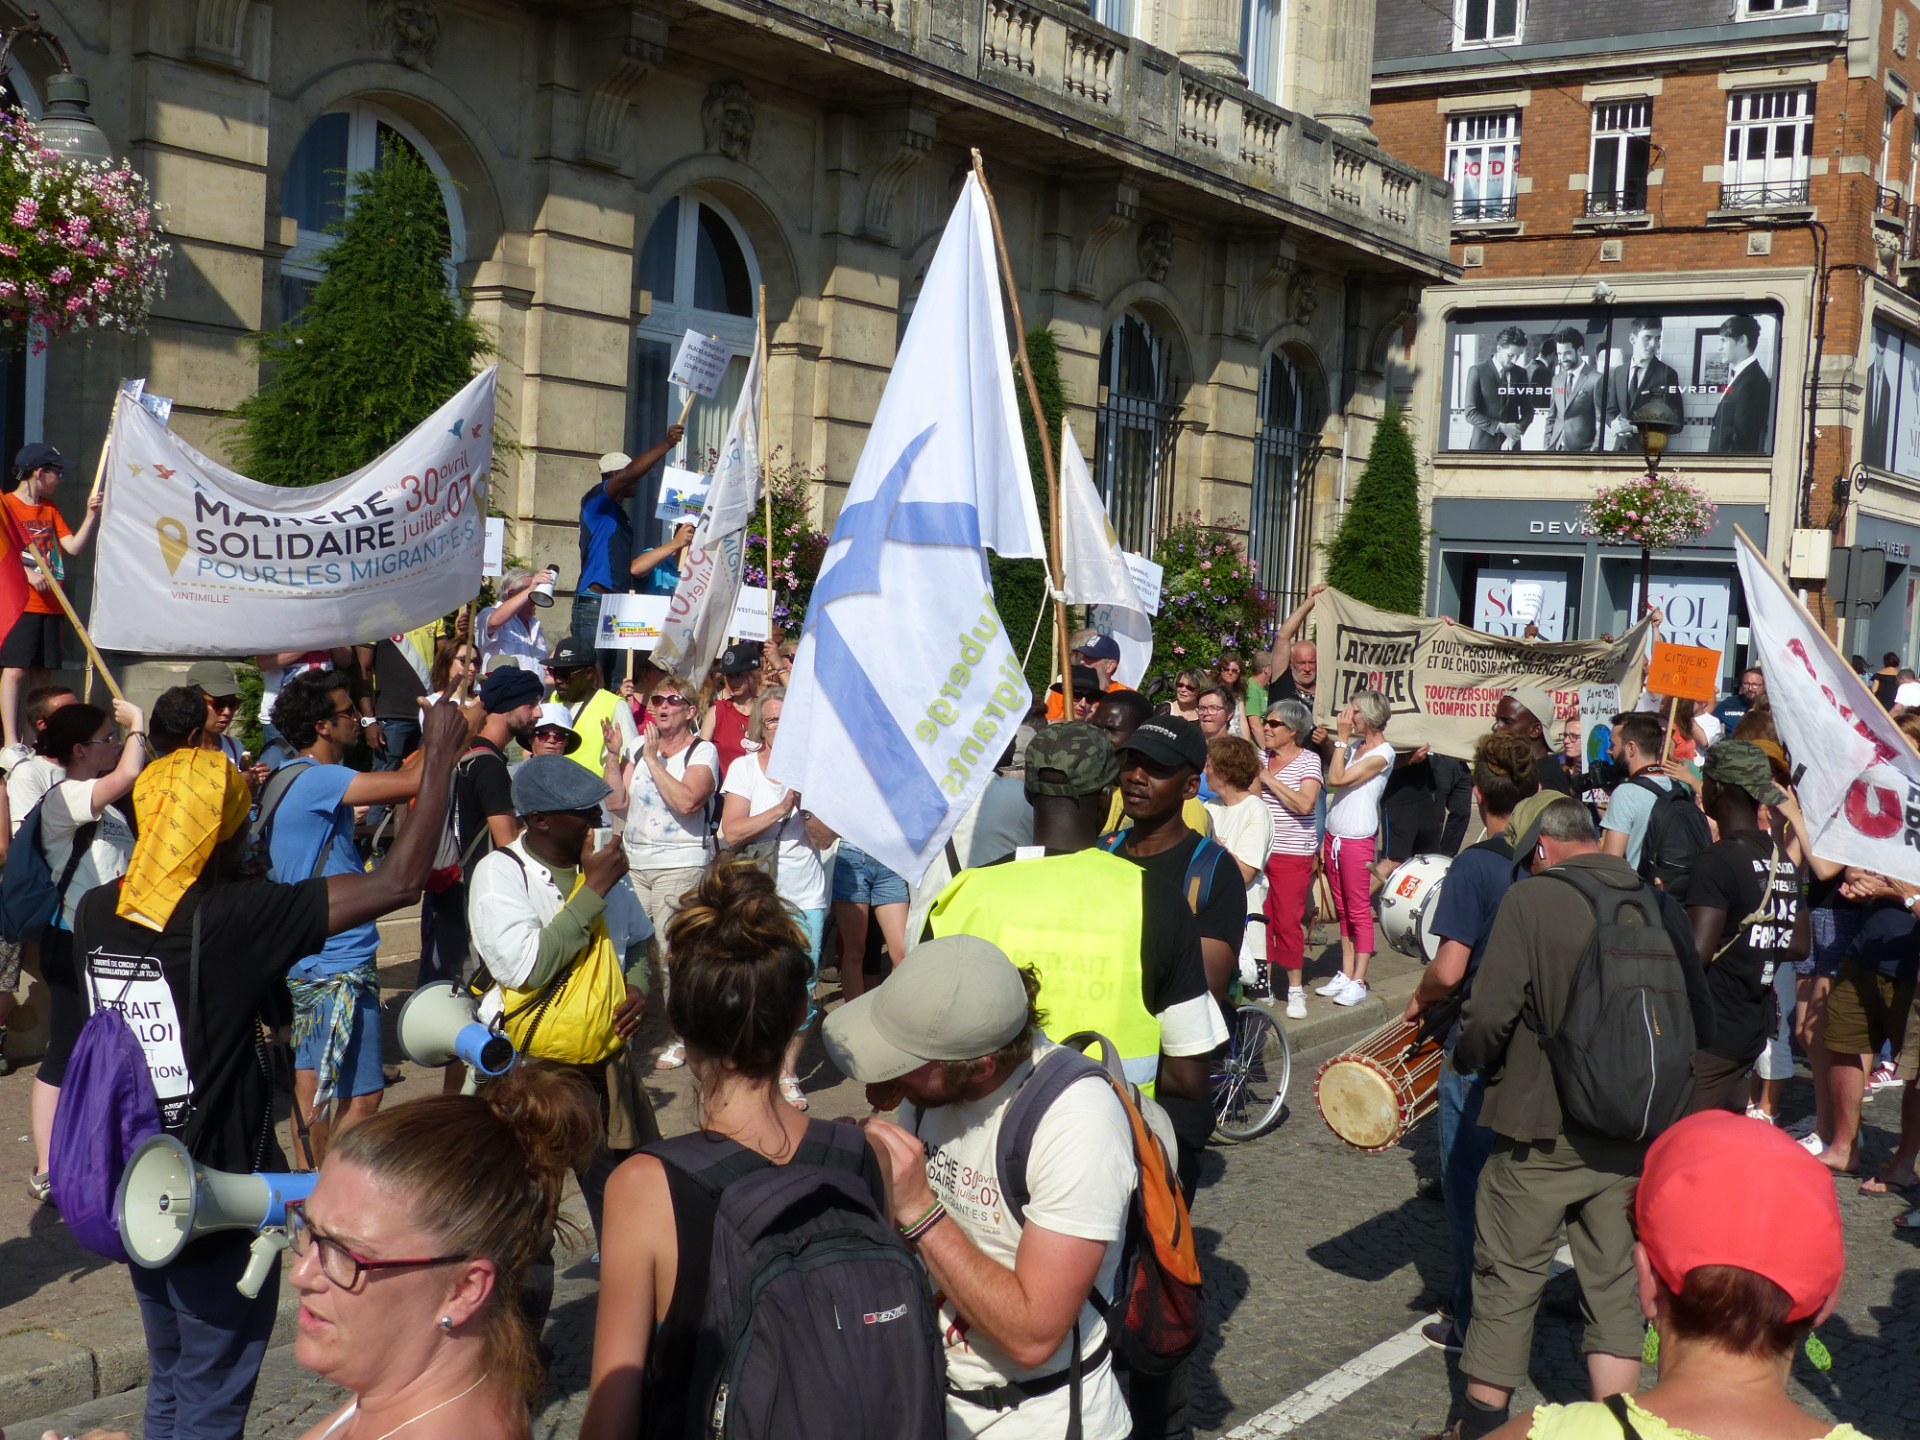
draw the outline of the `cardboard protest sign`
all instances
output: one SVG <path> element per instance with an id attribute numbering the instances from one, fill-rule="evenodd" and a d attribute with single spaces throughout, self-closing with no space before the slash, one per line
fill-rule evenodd
<path id="1" fill-rule="evenodd" d="M 1157 614 L 1161 605 L 1163 577 L 1163 566 L 1133 552 L 1123 552 L 1123 558 L 1134 585 L 1143 610 L 1148 615 Z"/>
<path id="2" fill-rule="evenodd" d="M 501 517 L 488 517 L 486 521 L 482 568 L 482 577 L 497 577 L 503 574 L 505 534 L 505 519 Z"/>
<path id="3" fill-rule="evenodd" d="M 732 349 L 725 342 L 690 329 L 685 334 L 668 378 L 671 383 L 690 390 L 706 398 L 711 398 L 717 393 L 732 356 Z"/>
<path id="4" fill-rule="evenodd" d="M 696 521 L 705 502 L 710 482 L 708 477 L 697 472 L 673 466 L 665 466 L 655 513 L 657 519 L 676 523 Z"/>
<path id="5" fill-rule="evenodd" d="M 594 643 L 596 649 L 621 649 L 650 651 L 659 643 L 666 618 L 670 596 L 665 595 L 609 594 L 603 596 Z"/>
<path id="6" fill-rule="evenodd" d="M 1548 691 L 1555 699 L 1554 733 L 1564 733 L 1563 722 L 1580 714 L 1583 686 L 1617 686 L 1621 703 L 1630 705 L 1641 690 L 1647 625 L 1644 621 L 1615 641 L 1541 642 L 1486 634 L 1445 619 L 1394 614 L 1371 607 L 1330 588 L 1320 594 L 1314 613 L 1319 665 L 1314 719 L 1327 727 L 1358 690 L 1373 689 L 1385 696 L 1391 714 L 1386 737 L 1399 749 L 1427 745 L 1440 753 L 1466 759 L 1491 725 L 1499 700 L 1515 686 L 1533 686 Z"/>
<path id="7" fill-rule="evenodd" d="M 1652 655 L 1645 677 L 1645 688 L 1656 694 L 1709 703 L 1715 698 L 1721 658 L 1719 651 L 1700 647 L 1656 642 L 1652 647 Z"/>

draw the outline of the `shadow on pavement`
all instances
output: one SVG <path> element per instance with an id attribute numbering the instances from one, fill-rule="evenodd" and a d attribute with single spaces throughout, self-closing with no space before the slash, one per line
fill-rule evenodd
<path id="1" fill-rule="evenodd" d="M 67 1283 L 106 1267 L 110 1262 L 75 1243 L 52 1205 L 42 1204 L 33 1207 L 27 1235 L 0 1242 L 0 1308 L 25 1300 L 50 1285 Z"/>

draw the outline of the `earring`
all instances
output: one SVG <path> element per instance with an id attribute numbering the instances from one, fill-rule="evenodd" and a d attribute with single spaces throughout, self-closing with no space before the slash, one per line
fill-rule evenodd
<path id="1" fill-rule="evenodd" d="M 450 1334 L 453 1327 L 453 1322 L 450 1316 L 443 1315 L 438 1322 L 439 1328 L 445 1333 Z"/>

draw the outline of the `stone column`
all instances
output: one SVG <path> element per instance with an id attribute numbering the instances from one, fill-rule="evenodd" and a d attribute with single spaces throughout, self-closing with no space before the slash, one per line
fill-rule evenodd
<path id="1" fill-rule="evenodd" d="M 1184 0 L 1179 52 L 1180 58 L 1210 73 L 1245 84 L 1244 60 L 1241 52 L 1243 0 Z"/>
<path id="2" fill-rule="evenodd" d="M 1314 112 L 1316 118 L 1345 134 L 1377 144 L 1371 129 L 1370 99 L 1376 5 L 1373 0 L 1342 0 L 1326 5 L 1322 20 L 1325 47 L 1320 104 Z"/>

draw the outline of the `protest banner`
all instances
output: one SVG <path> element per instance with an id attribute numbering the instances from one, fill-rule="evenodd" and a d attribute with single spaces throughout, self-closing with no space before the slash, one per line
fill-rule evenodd
<path id="1" fill-rule="evenodd" d="M 732 348 L 723 341 L 689 329 L 685 334 L 669 375 L 669 381 L 705 398 L 711 398 L 717 393 L 732 355 Z"/>
<path id="2" fill-rule="evenodd" d="M 1141 609 L 1148 615 L 1157 614 L 1161 606 L 1164 567 L 1141 555 L 1131 552 L 1122 552 L 1128 572 L 1132 578 Z"/>
<path id="3" fill-rule="evenodd" d="M 1710 702 L 1715 698 L 1721 657 L 1719 650 L 1655 641 L 1644 680 L 1647 691 L 1674 698 Z"/>
<path id="4" fill-rule="evenodd" d="M 734 639 L 755 642 L 764 642 L 771 637 L 769 599 L 767 586 L 742 586 L 735 601 L 727 633 Z"/>
<path id="5" fill-rule="evenodd" d="M 660 490 L 655 512 L 655 519 L 675 523 L 696 521 L 705 502 L 710 483 L 709 477 L 698 472 L 675 466 L 664 466 Z"/>
<path id="6" fill-rule="evenodd" d="M 497 577 L 502 575 L 504 570 L 505 519 L 501 517 L 488 517 L 485 523 L 485 532 L 482 569 L 482 577 Z"/>
<path id="7" fill-rule="evenodd" d="M 137 404 L 118 404 L 107 444 L 107 486 L 99 534 L 92 617 L 94 639 L 105 649 L 219 656 L 328 646 L 406 631 L 458 608 L 479 591 L 483 560 L 487 490 L 494 436 L 495 369 L 489 367 L 381 456 L 349 475 L 304 488 L 273 487 L 238 475 L 198 452 Z"/>
<path id="8" fill-rule="evenodd" d="M 1611 724 L 1613 716 L 1622 713 L 1620 689 L 1617 685 L 1602 684 L 1579 686 L 1579 751 L 1585 767 L 1590 770 L 1596 763 L 1612 760 Z"/>
<path id="9" fill-rule="evenodd" d="M 670 596 L 651 594 L 610 594 L 603 596 L 594 642 L 595 648 L 650 651 L 659 643 L 665 625 Z"/>
<path id="10" fill-rule="evenodd" d="M 1908 883 L 1920 883 L 1920 756 L 1775 570 L 1737 527 L 1736 561 L 1747 599 L 1751 656 L 1762 666 L 1776 730 L 1793 763 L 1793 782 L 1812 852 L 1827 861 L 1862 867 Z"/>
<path id="11" fill-rule="evenodd" d="M 1642 621 L 1616 641 L 1533 642 L 1475 631 L 1448 619 L 1402 615 L 1375 609 L 1331 588 L 1322 592 L 1314 609 L 1319 672 L 1315 719 L 1328 727 L 1359 689 L 1380 691 L 1390 708 L 1387 738 L 1401 750 L 1427 744 L 1440 753 L 1466 759 L 1490 727 L 1500 698 L 1517 685 L 1536 686 L 1554 695 L 1557 733 L 1563 720 L 1579 715 L 1582 686 L 1617 685 L 1621 700 L 1630 705 L 1641 689 L 1647 622 Z"/>
<path id="12" fill-rule="evenodd" d="M 1138 686 L 1151 663 L 1153 646 L 1152 613 L 1139 589 L 1137 563 L 1151 566 L 1151 589 L 1155 609 L 1158 605 L 1161 567 L 1123 551 L 1074 434 L 1069 426 L 1063 433 L 1059 478 L 1061 501 L 1061 591 L 1070 603 L 1090 605 L 1090 624 L 1117 643 L 1119 654 L 1114 678 L 1124 687 Z"/>

